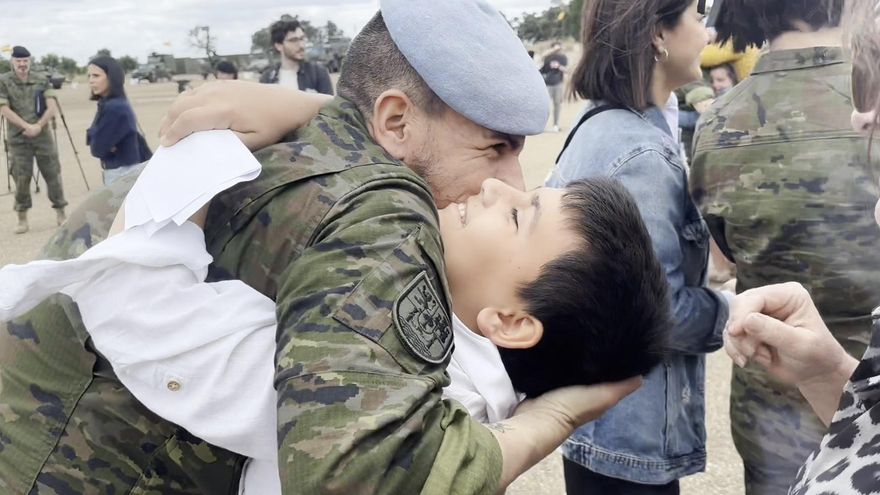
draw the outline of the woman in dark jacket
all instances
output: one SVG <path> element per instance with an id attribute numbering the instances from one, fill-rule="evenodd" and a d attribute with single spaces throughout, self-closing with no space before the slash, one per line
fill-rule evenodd
<path id="1" fill-rule="evenodd" d="M 140 163 L 149 157 L 149 151 L 137 129 L 137 122 L 132 108 L 125 94 L 123 86 L 125 77 L 124 71 L 116 60 L 107 56 L 100 56 L 92 59 L 88 67 L 88 78 L 93 100 L 98 100 L 97 113 L 87 133 L 87 143 L 90 147 L 92 155 L 101 161 L 104 183 L 108 185 L 131 170 L 132 166 Z"/>

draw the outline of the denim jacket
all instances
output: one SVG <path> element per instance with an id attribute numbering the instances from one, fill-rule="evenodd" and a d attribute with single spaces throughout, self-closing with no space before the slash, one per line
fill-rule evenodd
<path id="1" fill-rule="evenodd" d="M 645 377 L 642 387 L 596 421 L 579 428 L 562 446 L 565 457 L 597 473 L 640 483 L 661 484 L 704 470 L 706 457 L 705 447 L 704 354 L 719 349 L 722 344 L 722 331 L 728 316 L 727 301 L 722 295 L 705 287 L 709 232 L 689 193 L 687 174 L 678 149 L 658 108 L 652 108 L 643 113 L 620 109 L 606 111 L 591 118 L 579 128 L 546 182 L 549 187 L 561 187 L 580 178 L 602 176 L 618 179 L 634 196 L 652 239 L 654 249 L 667 275 L 675 324 L 670 341 L 671 352 L 668 358 Z"/>

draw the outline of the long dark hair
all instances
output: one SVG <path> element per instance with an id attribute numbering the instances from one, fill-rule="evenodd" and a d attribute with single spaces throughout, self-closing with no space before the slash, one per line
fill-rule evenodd
<path id="1" fill-rule="evenodd" d="M 124 89 L 125 74 L 123 69 L 116 59 L 108 56 L 99 56 L 92 59 L 88 64 L 94 65 L 102 69 L 105 73 L 107 77 L 109 85 L 109 89 L 108 94 L 102 97 L 97 95 L 92 94 L 91 99 L 96 100 L 107 99 L 121 97 L 125 98 L 126 96 Z"/>
<path id="2" fill-rule="evenodd" d="M 654 104 L 661 104 L 665 102 L 652 102 L 650 84 L 656 60 L 652 42 L 658 28 L 675 28 L 693 0 L 588 0 L 584 3 L 581 40 L 583 47 L 582 55 L 573 72 L 571 94 L 585 99 L 606 101 L 610 103 L 642 110 Z"/>
<path id="3" fill-rule="evenodd" d="M 797 30 L 795 21 L 804 22 L 814 30 L 824 27 L 837 27 L 841 21 L 844 0 L 725 0 L 721 7 L 721 11 L 714 26 L 718 34 L 718 41 L 722 43 L 732 39 L 734 51 L 744 51 L 750 44 L 759 48 L 766 42 L 772 40 L 785 32 Z M 858 0 L 868 4 L 871 0 Z"/>

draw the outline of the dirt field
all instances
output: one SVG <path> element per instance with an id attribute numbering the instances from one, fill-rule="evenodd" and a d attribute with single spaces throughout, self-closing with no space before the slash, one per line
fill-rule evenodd
<path id="1" fill-rule="evenodd" d="M 717 353 L 708 359 L 707 408 L 707 422 L 709 458 L 707 472 L 684 480 L 682 492 L 689 495 L 735 495 L 743 493 L 741 464 L 732 444 L 727 416 L 730 372 L 730 360 L 725 356 Z M 34 197 L 34 207 L 30 213 L 31 231 L 24 235 L 14 235 L 15 215 L 12 209 L 13 197 L 7 193 L 5 179 L 0 185 L 0 265 L 27 261 L 33 258 L 55 229 L 54 214 L 47 200 L 44 187 Z M 60 91 L 59 98 L 87 179 L 93 190 L 101 185 L 99 162 L 90 155 L 85 143 L 85 130 L 90 124 L 95 112 L 95 103 L 88 100 L 88 89 L 81 83 L 76 89 L 68 86 Z M 138 118 L 152 147 L 156 147 L 159 122 L 168 105 L 177 93 L 177 86 L 174 82 L 131 86 L 126 87 Z M 565 138 L 565 128 L 562 133 L 548 133 L 527 139 L 521 159 L 528 186 L 539 185 L 547 175 Z M 507 493 L 514 495 L 564 494 L 559 455 L 554 454 L 515 483 Z M 67 136 L 59 120 L 57 129 L 65 192 L 73 210 L 88 194 Z M 566 126 L 575 116 L 580 104 L 568 103 L 563 111 L 561 120 Z M 5 157 L 0 157 L 0 161 L 5 171 Z"/>

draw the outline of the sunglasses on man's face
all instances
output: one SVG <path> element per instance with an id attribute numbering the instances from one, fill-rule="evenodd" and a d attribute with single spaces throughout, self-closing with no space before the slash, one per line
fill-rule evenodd
<path id="1" fill-rule="evenodd" d="M 865 113 L 870 111 L 876 109 L 880 95 L 880 87 L 878 87 L 877 81 L 872 81 L 869 71 L 859 65 L 861 64 L 854 63 L 852 67 L 852 76 L 851 80 L 852 90 L 852 99 L 854 108 L 859 112 Z"/>

